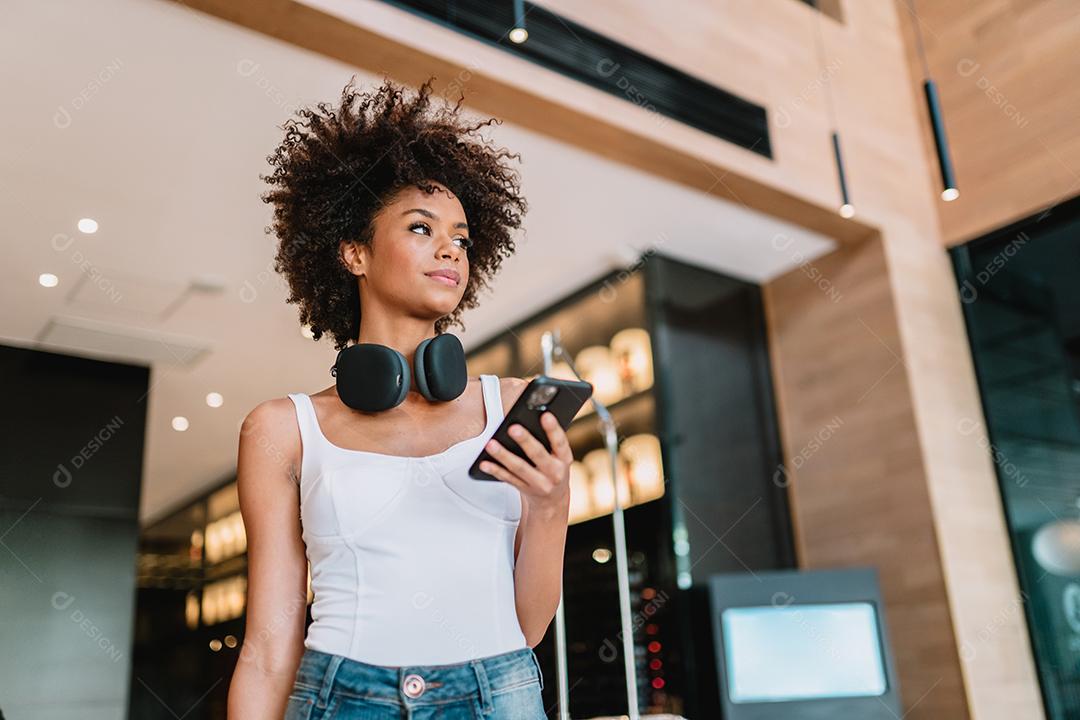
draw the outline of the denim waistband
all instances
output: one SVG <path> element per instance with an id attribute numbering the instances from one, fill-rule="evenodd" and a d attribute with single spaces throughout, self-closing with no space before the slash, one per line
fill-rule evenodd
<path id="1" fill-rule="evenodd" d="M 332 696 L 349 697 L 411 706 L 436 705 L 468 697 L 479 697 L 484 705 L 488 704 L 492 695 L 536 681 L 543 687 L 542 671 L 533 649 L 527 646 L 516 650 L 459 663 L 440 665 L 388 666 L 371 664 L 306 648 L 296 675 L 295 687 L 314 693 L 317 706 L 324 706 Z"/>

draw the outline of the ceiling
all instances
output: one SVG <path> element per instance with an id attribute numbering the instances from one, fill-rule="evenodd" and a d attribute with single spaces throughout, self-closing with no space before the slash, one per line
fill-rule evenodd
<path id="1" fill-rule="evenodd" d="M 264 233 L 271 211 L 258 197 L 267 187 L 257 176 L 270 170 L 265 158 L 281 138 L 280 126 L 295 108 L 336 99 L 350 76 L 376 83 L 378 77 L 164 0 L 105 0 L 94 3 L 17 1 L 6 3 L 0 42 L 7 59 L 0 68 L 9 102 L 2 116 L 0 206 L 8 224 L 4 232 L 0 340 L 10 344 L 152 365 L 140 520 L 149 522 L 234 472 L 240 421 L 259 402 L 291 392 L 314 392 L 330 384 L 331 344 L 302 338 L 294 305 L 285 304 L 285 284 L 271 269 L 275 240 Z M 490 129 L 489 137 L 521 154 L 522 185 L 531 206 L 517 248 L 482 305 L 464 316 L 469 330 L 458 333 L 467 349 L 615 267 L 628 265 L 641 252 L 653 250 L 750 280 L 764 282 L 834 248 L 831 240 L 723 200 L 659 179 L 507 123 Z M 81 234 L 75 224 L 84 216 L 101 223 L 96 234 Z M 59 276 L 57 287 L 42 288 L 37 277 L 45 271 Z M 221 408 L 209 408 L 203 398 L 212 390 L 225 396 Z M 191 420 L 185 433 L 170 428 L 176 414 Z"/>

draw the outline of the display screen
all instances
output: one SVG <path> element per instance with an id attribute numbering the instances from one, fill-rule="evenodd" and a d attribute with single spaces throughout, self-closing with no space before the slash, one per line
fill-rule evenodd
<path id="1" fill-rule="evenodd" d="M 874 605 L 866 602 L 730 608 L 721 613 L 728 693 L 732 703 L 748 703 L 873 696 L 883 695 L 887 686 Z"/>

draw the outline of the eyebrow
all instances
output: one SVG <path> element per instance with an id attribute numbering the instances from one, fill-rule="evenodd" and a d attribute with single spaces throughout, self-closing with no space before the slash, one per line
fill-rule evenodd
<path id="1" fill-rule="evenodd" d="M 417 213 L 432 219 L 438 219 L 438 216 L 430 211 L 422 208 L 413 208 L 402 213 L 402 215 L 407 215 L 411 213 Z M 467 223 L 463 222 L 459 222 L 454 225 L 454 228 L 459 228 L 468 229 Z"/>

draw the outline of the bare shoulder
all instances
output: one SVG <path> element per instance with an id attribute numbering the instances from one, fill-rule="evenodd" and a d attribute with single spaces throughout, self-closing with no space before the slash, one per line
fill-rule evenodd
<path id="1" fill-rule="evenodd" d="M 509 411 L 509 410 L 521 395 L 524 390 L 528 385 L 528 381 L 517 377 L 500 377 L 500 393 L 503 405 L 504 413 Z"/>
<path id="2" fill-rule="evenodd" d="M 284 475 L 293 478 L 298 471 L 301 448 L 301 441 L 294 402 L 286 396 L 262 401 L 244 417 L 240 432 L 240 462 L 262 465 L 270 461 Z M 264 470 L 269 468 L 259 467 Z"/>
<path id="3" fill-rule="evenodd" d="M 280 397 L 266 400 L 260 403 L 251 410 L 244 419 L 241 432 L 243 436 L 245 430 L 262 430 L 270 433 L 283 431 L 298 430 L 295 420 L 295 405 L 289 397 Z"/>

